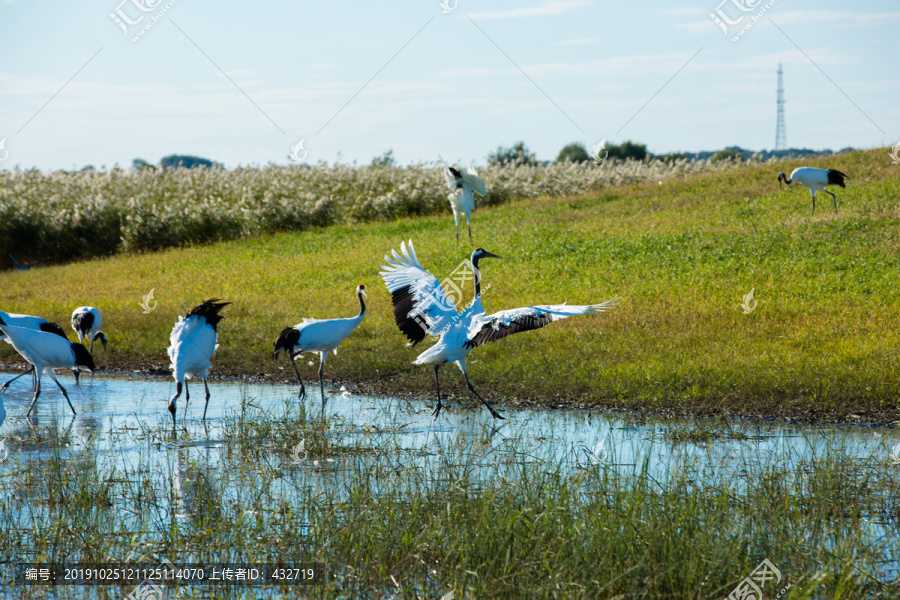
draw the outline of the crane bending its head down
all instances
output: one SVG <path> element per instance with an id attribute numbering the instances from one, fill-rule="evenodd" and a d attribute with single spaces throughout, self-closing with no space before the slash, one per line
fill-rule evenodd
<path id="1" fill-rule="evenodd" d="M 30 414 L 41 392 L 41 377 L 46 374 L 55 382 L 66 399 L 74 416 L 75 411 L 65 389 L 56 378 L 54 368 L 73 368 L 77 386 L 79 377 L 78 367 L 83 367 L 93 372 L 95 366 L 92 357 L 84 346 L 79 343 L 73 343 L 54 333 L 33 329 L 7 325 L 0 317 L 0 331 L 21 356 L 33 366 L 36 376 L 34 396 L 27 414 Z"/>
<path id="2" fill-rule="evenodd" d="M 8 313 L 0 311 L 0 324 L 37 330 L 52 333 L 59 336 L 64 339 L 67 339 L 66 333 L 60 326 L 55 323 L 50 322 L 43 318 L 29 315 Z M 30 373 L 34 373 L 35 369 L 32 364 L 27 370 L 3 384 L 0 388 L 0 393 L 8 388 L 10 384 L 19 378 Z M 8 339 L 5 334 L 0 333 L 0 340 Z M 35 373 L 33 383 L 33 388 L 37 382 Z"/>
<path id="3" fill-rule="evenodd" d="M 782 182 L 789 185 L 795 182 L 809 188 L 812 196 L 812 214 L 814 214 L 815 208 L 816 192 L 821 191 L 827 193 L 832 196 L 835 212 L 837 212 L 836 196 L 830 191 L 825 186 L 834 185 L 845 187 L 845 179 L 849 177 L 841 171 L 830 169 L 825 169 L 805 167 L 801 167 L 792 171 L 791 176 L 787 178 L 783 172 L 778 174 L 779 187 L 782 187 Z"/>

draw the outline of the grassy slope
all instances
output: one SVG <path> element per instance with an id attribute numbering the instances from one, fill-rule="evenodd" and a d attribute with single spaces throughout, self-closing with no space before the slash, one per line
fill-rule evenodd
<path id="1" fill-rule="evenodd" d="M 571 319 L 474 350 L 468 361 L 473 382 L 491 399 L 526 398 L 547 404 L 581 404 L 703 411 L 719 409 L 772 415 L 845 416 L 852 412 L 893 419 L 900 385 L 896 326 L 900 167 L 891 165 L 885 150 L 871 150 L 805 164 L 840 169 L 850 175 L 849 188 L 838 191 L 841 211 L 835 216 L 827 195 L 811 219 L 809 194 L 803 187 L 779 194 L 775 176 L 782 167 L 787 173 L 799 164 L 761 165 L 655 185 L 636 185 L 574 198 L 527 201 L 475 212 L 475 242 L 505 258 L 482 263 L 488 312 L 533 303 L 591 303 L 622 294 L 624 301 L 612 313 Z M 65 322 L 74 307 L 86 303 L 101 308 L 110 342 L 110 355 L 98 361 L 112 367 L 136 360 L 163 367 L 168 336 L 176 315 L 212 295 L 233 301 L 220 328 L 220 349 L 214 363 L 233 373 L 287 375 L 269 359 L 272 341 L 281 328 L 308 316 L 324 318 L 354 315 L 357 309 L 352 290 L 364 282 L 370 291 L 370 310 L 363 325 L 326 364 L 328 379 L 378 383 L 382 390 L 432 391 L 431 369 L 409 364 L 429 342 L 408 350 L 393 322 L 389 296 L 379 278 L 377 265 L 384 254 L 408 237 L 414 239 L 420 261 L 439 278 L 447 276 L 472 248 L 455 242 L 450 215 L 352 227 L 336 227 L 201 247 L 0 274 L 0 308 L 10 312 L 26 312 Z M 446 392 L 464 395 L 461 378 L 454 367 L 443 370 Z M 752 287 L 759 305 L 751 315 L 743 315 L 738 303 Z M 146 316 L 137 304 L 152 287 L 160 307 Z M 313 380 L 316 369 L 301 362 L 301 373 Z M 0 358 L 13 358 L 12 349 L 3 346 Z"/>

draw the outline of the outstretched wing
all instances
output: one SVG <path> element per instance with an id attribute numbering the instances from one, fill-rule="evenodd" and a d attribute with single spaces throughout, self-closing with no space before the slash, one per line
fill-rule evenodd
<path id="1" fill-rule="evenodd" d="M 393 311 L 397 325 L 410 341 L 410 345 L 416 345 L 428 335 L 439 335 L 452 321 L 457 315 L 456 307 L 447 298 L 438 279 L 423 268 L 416 257 L 411 239 L 408 246 L 402 242 L 400 255 L 392 249 L 393 259 L 385 257 L 387 265 L 381 265 L 382 270 L 380 274 L 392 296 Z"/>
<path id="2" fill-rule="evenodd" d="M 517 333 L 540 328 L 548 324 L 568 317 L 606 311 L 615 306 L 619 301 L 621 297 L 616 297 L 600 304 L 582 306 L 566 304 L 524 307 L 502 311 L 473 320 L 468 332 L 466 347 L 471 348 Z"/>
<path id="3" fill-rule="evenodd" d="M 465 185 L 482 196 L 486 196 L 486 188 L 483 179 L 478 176 L 474 168 L 468 167 L 465 171 L 460 173 L 464 185 Z"/>

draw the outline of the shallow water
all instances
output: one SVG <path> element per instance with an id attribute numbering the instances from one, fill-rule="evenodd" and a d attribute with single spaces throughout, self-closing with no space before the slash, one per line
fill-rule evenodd
<path id="1" fill-rule="evenodd" d="M 848 456 L 863 460 L 890 460 L 900 435 L 887 428 L 822 425 L 801 425 L 732 421 L 725 425 L 702 419 L 658 419 L 626 413 L 606 413 L 584 410 L 543 410 L 498 408 L 506 420 L 496 421 L 474 400 L 463 405 L 445 402 L 439 420 L 432 420 L 433 398 L 414 401 L 389 397 L 372 397 L 353 393 L 353 388 L 326 386 L 325 416 L 337 422 L 346 441 L 362 435 L 372 438 L 388 437 L 404 450 L 424 450 L 436 443 L 483 440 L 499 447 L 507 439 L 531 442 L 527 450 L 534 460 L 556 462 L 565 459 L 578 466 L 602 463 L 628 468 L 649 460 L 650 471 L 657 477 L 679 462 L 727 473 L 729 462 L 751 454 L 756 458 L 803 460 L 816 457 L 825 448 L 840 447 Z M 60 426 L 73 434 L 69 452 L 76 455 L 88 437 L 102 449 L 123 450 L 115 433 L 171 420 L 166 403 L 176 390 L 172 380 L 106 375 L 83 378 L 77 387 L 72 376 L 59 376 L 78 414 L 73 416 L 60 391 L 45 377 L 42 383 L 42 393 L 30 418 L 24 417 L 32 397 L 30 382 L 24 376 L 0 396 L 5 404 L 7 420 L 0 424 L 0 437 L 20 427 Z M 189 384 L 191 395 L 185 424 L 182 420 L 185 408 L 184 396 L 178 400 L 177 424 L 180 431 L 185 426 L 194 442 L 210 448 L 222 443 L 219 434 L 224 417 L 238 414 L 246 400 L 263 410 L 276 412 L 287 404 L 297 402 L 297 385 L 214 381 L 209 384 L 211 394 L 205 423 L 201 422 L 205 397 L 202 382 Z M 319 411 L 319 386 L 308 384 L 306 404 Z M 696 441 L 683 441 L 677 434 L 694 430 L 713 432 L 708 436 L 698 435 Z M 0 372 L 2 380 L 15 372 Z"/>
<path id="2" fill-rule="evenodd" d="M 586 470 L 600 465 L 627 473 L 644 471 L 660 481 L 685 467 L 703 475 L 700 486 L 734 477 L 736 470 L 779 462 L 794 463 L 815 460 L 825 452 L 843 452 L 847 457 L 889 469 L 900 469 L 900 434 L 886 428 L 734 422 L 683 419 L 669 420 L 583 410 L 537 410 L 497 408 L 507 419 L 497 422 L 474 400 L 463 405 L 448 402 L 436 423 L 431 416 L 433 399 L 411 401 L 390 397 L 370 397 L 328 386 L 324 414 L 342 446 L 388 448 L 407 457 L 404 468 L 438 471 L 442 457 L 468 452 L 474 458 L 467 468 L 478 477 L 516 477 L 523 464 Z M 18 465 L 45 460 L 55 451 L 68 460 L 101 460 L 120 470 L 145 473 L 158 484 L 175 488 L 173 513 L 187 520 L 191 495 L 182 482 L 193 461 L 216 466 L 231 449 L 223 433 L 226 419 L 234 419 L 249 406 L 277 416 L 298 402 L 296 385 L 213 381 L 206 423 L 201 422 L 204 400 L 203 383 L 189 383 L 191 394 L 186 423 L 181 423 L 185 402 L 179 399 L 176 437 L 162 438 L 159 433 L 172 428 L 166 406 L 176 387 L 171 380 L 105 375 L 83 377 L 79 387 L 71 376 L 60 376 L 78 414 L 74 416 L 51 380 L 43 379 L 42 394 L 30 418 L 24 417 L 32 398 L 29 379 L 24 376 L 1 395 L 7 415 L 0 428 L 0 476 Z M 309 458 L 303 448 L 285 448 L 273 463 L 297 462 L 315 471 L 313 477 L 341 477 L 342 456 Z M 63 449 L 39 443 L 7 444 L 4 440 L 28 440 L 41 430 L 65 432 Z M 310 410 L 322 411 L 318 386 L 308 383 L 306 403 Z M 378 468 L 379 455 L 356 457 L 363 464 Z M 885 579 L 896 576 L 896 563 L 886 566 Z M 874 536 L 887 534 L 876 521 L 872 523 Z M 3 381 L 14 372 L 0 372 Z"/>

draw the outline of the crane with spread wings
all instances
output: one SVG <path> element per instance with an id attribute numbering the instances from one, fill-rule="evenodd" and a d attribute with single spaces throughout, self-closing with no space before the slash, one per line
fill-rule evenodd
<path id="1" fill-rule="evenodd" d="M 473 348 L 513 334 L 540 328 L 548 324 L 568 317 L 606 311 L 614 307 L 621 298 L 616 297 L 599 304 L 587 305 L 536 305 L 506 310 L 487 315 L 482 306 L 479 261 L 484 258 L 502 258 L 481 248 L 475 249 L 470 258 L 475 288 L 473 301 L 462 313 L 458 313 L 455 306 L 447 297 L 439 280 L 420 265 L 411 240 L 401 244 L 400 252 L 392 250 L 393 258 L 387 257 L 380 273 L 392 297 L 393 310 L 396 323 L 409 340 L 408 346 L 415 346 L 429 335 L 439 337 L 437 343 L 419 355 L 413 364 L 434 364 L 437 400 L 433 415 L 436 420 L 442 408 L 438 370 L 445 364 L 453 361 L 462 371 L 468 388 L 497 420 L 503 418 L 474 388 L 467 375 L 466 357 Z"/>

